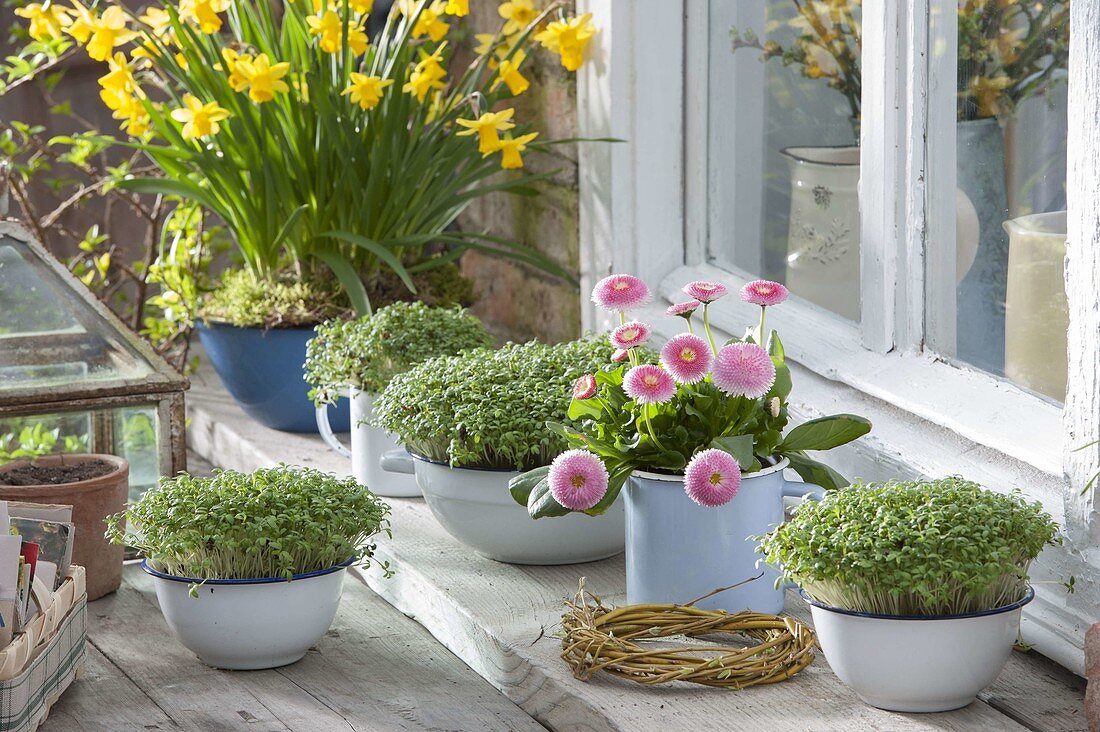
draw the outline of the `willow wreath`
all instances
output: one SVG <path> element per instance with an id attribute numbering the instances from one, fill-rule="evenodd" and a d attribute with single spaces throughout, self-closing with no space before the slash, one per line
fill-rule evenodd
<path id="1" fill-rule="evenodd" d="M 723 688 L 740 689 L 787 680 L 813 663 L 816 636 L 810 627 L 792 618 L 752 612 L 731 613 L 698 609 L 691 604 L 683 605 L 662 604 L 630 605 L 612 609 L 605 607 L 598 596 L 587 591 L 583 578 L 573 601 L 567 600 L 563 623 L 562 657 L 572 669 L 575 677 L 585 682 L 601 671 L 646 685 L 682 681 Z M 714 644 L 656 647 L 642 643 L 681 636 L 692 638 L 714 635 L 738 635 L 755 642 L 744 646 L 727 646 Z"/>

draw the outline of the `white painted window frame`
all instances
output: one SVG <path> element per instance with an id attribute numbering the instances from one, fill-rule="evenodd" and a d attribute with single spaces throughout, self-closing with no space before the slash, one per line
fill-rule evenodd
<path id="1" fill-rule="evenodd" d="M 954 162 L 935 158 L 938 150 L 953 149 L 952 139 L 928 145 L 927 129 L 954 131 L 954 70 L 928 62 L 929 37 L 941 32 L 928 19 L 954 12 L 955 0 L 913 0 L 909 3 L 864 3 L 864 57 L 891 58 L 891 63 L 864 65 L 861 190 L 866 192 L 861 201 L 861 272 L 864 316 L 858 328 L 802 301 L 775 308 L 769 320 L 783 335 L 797 378 L 791 414 L 803 418 L 837 410 L 865 414 L 876 424 L 873 433 L 854 445 L 828 454 L 829 461 L 854 476 L 969 474 L 995 489 L 1017 487 L 1044 505 L 1065 528 L 1065 545 L 1045 552 L 1033 570 L 1038 598 L 1025 615 L 1025 637 L 1047 655 L 1081 673 L 1084 629 L 1100 619 L 1100 520 L 1095 520 L 1094 498 L 1079 491 L 1100 462 L 1100 448 L 1073 449 L 1100 436 L 1100 227 L 1095 213 L 1100 207 L 1100 5 L 1073 3 L 1070 52 L 1067 290 L 1071 304 L 1069 343 L 1069 394 L 1063 409 L 997 378 L 957 366 L 923 350 L 925 333 L 949 334 L 955 320 L 953 296 L 933 299 L 937 280 L 954 284 L 953 247 L 924 247 L 925 241 L 954 241 L 954 222 L 925 212 L 954 210 Z M 706 62 L 706 50 L 687 43 L 700 0 L 577 0 L 579 11 L 592 12 L 599 31 L 577 81 L 580 135 L 621 138 L 620 144 L 581 146 L 580 205 L 582 292 L 611 270 L 634 272 L 656 287 L 658 301 L 644 316 L 666 337 L 679 330 L 679 320 L 660 317 L 663 308 L 691 278 L 718 278 L 736 286 L 750 277 L 706 263 L 706 127 L 694 110 L 705 109 L 707 89 L 688 70 Z M 724 333 L 738 333 L 753 320 L 755 309 L 726 297 L 712 320 Z M 600 315 L 588 304 L 583 311 L 585 327 L 601 327 Z M 1070 596 L 1059 584 L 1074 575 L 1078 591 Z"/>

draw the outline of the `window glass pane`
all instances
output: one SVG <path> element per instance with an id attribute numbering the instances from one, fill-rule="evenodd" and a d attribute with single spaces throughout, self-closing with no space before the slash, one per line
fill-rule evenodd
<path id="1" fill-rule="evenodd" d="M 859 318 L 859 215 L 857 188 L 859 173 L 858 129 L 860 92 L 859 57 L 861 27 L 859 2 L 804 2 L 797 0 L 712 0 L 707 5 L 708 62 L 706 71 L 708 252 L 715 263 L 787 283 L 793 293 L 852 320 Z"/>
<path id="2" fill-rule="evenodd" d="M 1061 402 L 1065 392 L 1068 315 L 1063 274 L 1066 228 L 1066 74 L 1069 37 L 1069 2 L 962 0 L 955 9 L 955 42 L 939 46 L 948 54 L 953 46 L 957 67 L 955 150 L 956 191 L 955 276 L 956 317 L 954 338 L 940 334 L 931 345 L 965 362 Z M 935 297 L 951 297 L 950 287 L 935 287 L 933 272 L 929 282 Z M 928 246 L 945 246 L 943 241 L 932 241 Z"/>

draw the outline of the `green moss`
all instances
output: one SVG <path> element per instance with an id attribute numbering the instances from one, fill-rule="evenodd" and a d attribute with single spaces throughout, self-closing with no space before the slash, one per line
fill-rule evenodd
<path id="1" fill-rule="evenodd" d="M 204 297 L 200 307 L 200 318 L 243 327 L 278 328 L 312 326 L 334 319 L 349 319 L 355 316 L 348 297 L 339 282 L 326 271 L 301 276 L 294 272 L 285 270 L 270 280 L 259 279 L 246 270 L 226 270 L 215 289 Z M 452 262 L 415 274 L 413 280 L 418 292 L 412 293 L 397 276 L 388 270 L 366 283 L 371 303 L 376 308 L 402 301 L 421 301 L 430 306 L 449 307 L 471 305 L 475 299 L 472 281 L 463 276 Z"/>

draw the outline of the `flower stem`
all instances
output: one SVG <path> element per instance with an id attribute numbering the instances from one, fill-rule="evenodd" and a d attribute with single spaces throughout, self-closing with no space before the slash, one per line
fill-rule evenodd
<path id="1" fill-rule="evenodd" d="M 642 416 L 650 436 L 653 441 L 660 451 L 664 452 L 666 449 L 657 437 L 653 429 L 651 419 L 648 413 L 648 407 L 643 406 Z"/>
<path id="2" fill-rule="evenodd" d="M 765 320 L 766 306 L 761 306 L 761 310 L 758 334 L 758 345 L 762 348 L 767 349 L 765 330 Z"/>
<path id="3" fill-rule="evenodd" d="M 709 324 L 709 319 L 708 315 L 709 303 L 704 303 L 703 308 L 703 320 L 705 332 L 710 346 L 714 355 L 717 356 L 718 352 Z"/>
<path id="4" fill-rule="evenodd" d="M 694 331 L 691 318 L 690 316 L 685 319 L 687 323 L 688 332 L 694 335 Z"/>

